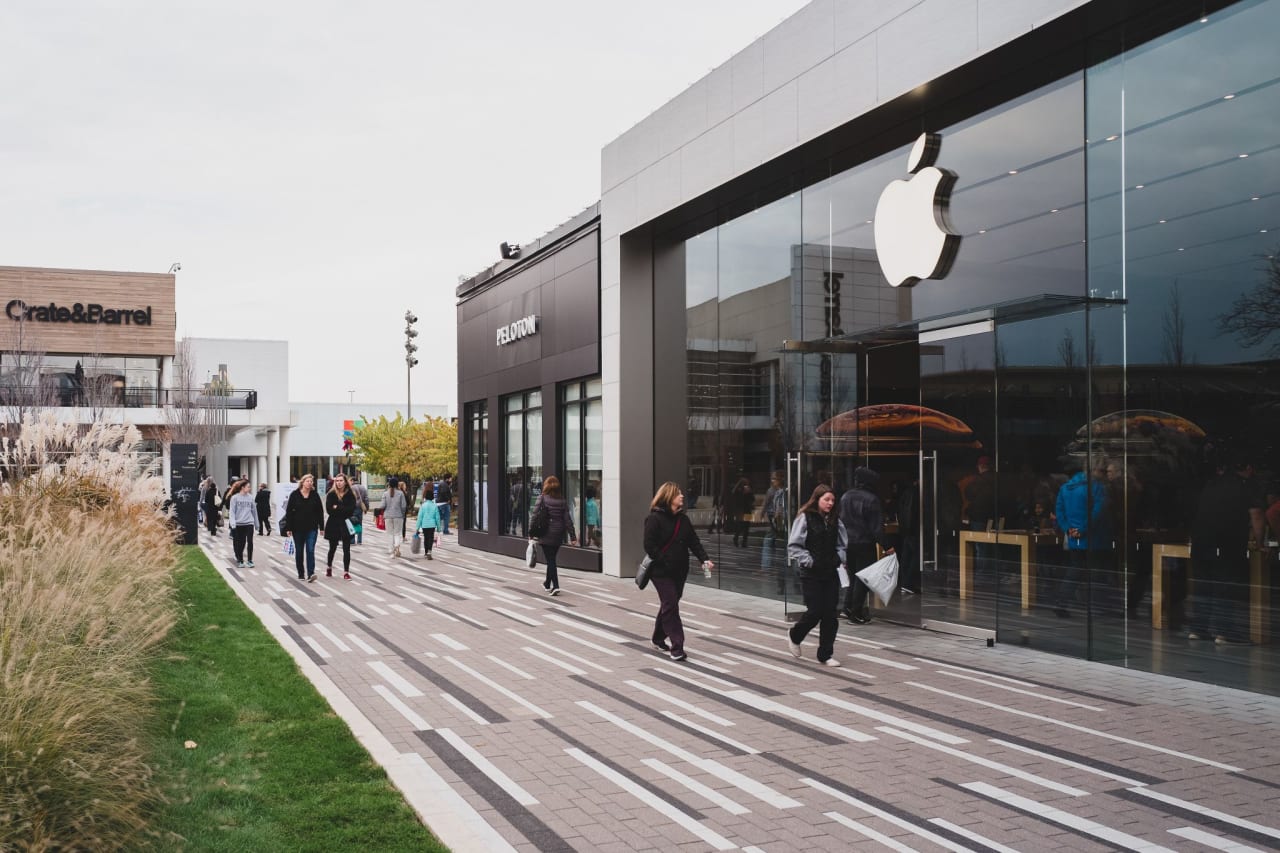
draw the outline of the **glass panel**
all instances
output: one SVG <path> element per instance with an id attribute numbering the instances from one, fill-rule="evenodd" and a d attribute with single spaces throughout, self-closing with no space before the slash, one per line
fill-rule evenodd
<path id="1" fill-rule="evenodd" d="M 1106 474 L 1120 556 L 1113 570 L 1115 598 L 1096 602 L 1094 655 L 1183 677 L 1248 689 L 1280 693 L 1280 666 L 1266 621 L 1277 563 L 1249 542 L 1258 537 L 1270 479 L 1280 470 L 1273 439 L 1280 427 L 1280 336 L 1274 308 L 1280 288 L 1280 145 L 1280 55 L 1273 46 L 1280 24 L 1280 1 L 1240 2 L 1088 69 L 1089 290 L 1105 296 L 1117 291 L 1129 301 L 1125 308 L 1092 313 L 1099 344 L 1094 383 L 1105 393 L 1091 423 L 1090 443 L 1116 466 Z M 1125 42 L 1123 32 L 1099 41 L 1103 51 Z"/>
<path id="2" fill-rule="evenodd" d="M 470 404 L 469 430 L 467 445 L 469 455 L 468 466 L 468 482 L 466 486 L 466 524 L 468 529 L 484 531 L 488 529 L 486 516 L 487 506 L 487 404 L 483 402 Z"/>
<path id="3" fill-rule="evenodd" d="M 587 379 L 586 386 L 586 396 L 591 397 L 600 397 L 602 394 L 602 380 L 598 377 Z"/>
<path id="4" fill-rule="evenodd" d="M 526 518 L 541 491 L 541 486 L 545 475 L 543 470 L 542 421 L 542 409 L 531 409 L 526 412 L 525 422 L 526 426 L 525 441 L 527 463 L 526 468 L 526 493 L 528 500 L 523 509 L 523 516 Z M 536 392 L 529 395 L 530 400 L 540 400 L 541 394 Z"/>
<path id="5" fill-rule="evenodd" d="M 561 414 L 563 421 L 561 440 L 563 451 L 563 484 L 563 495 L 568 504 L 574 520 L 575 529 L 581 533 L 585 532 L 584 515 L 582 440 L 582 405 L 576 402 L 564 405 Z M 580 383 L 571 383 L 565 390 L 578 387 Z"/>
<path id="6" fill-rule="evenodd" d="M 602 402 L 598 399 L 588 401 L 586 409 L 585 436 L 586 441 L 584 503 L 584 535 L 581 541 L 585 547 L 602 548 L 601 523 L 601 492 L 603 457 L 603 411 Z"/>
<path id="7" fill-rule="evenodd" d="M 506 405 L 507 413 L 503 415 L 504 491 L 502 496 L 503 530 L 509 535 L 524 535 L 526 527 L 525 511 L 528 505 L 527 481 L 524 466 L 524 417 L 520 411 L 511 412 L 511 398 L 507 398 Z"/>
<path id="8" fill-rule="evenodd" d="M 566 384 L 562 386 L 562 399 L 566 402 L 574 401 L 580 398 L 582 383 L 574 381 Z"/>

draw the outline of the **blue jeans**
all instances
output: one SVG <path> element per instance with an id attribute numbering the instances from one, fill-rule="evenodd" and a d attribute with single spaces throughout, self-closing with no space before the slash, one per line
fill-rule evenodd
<path id="1" fill-rule="evenodd" d="M 292 534 L 295 544 L 295 558 L 297 571 L 299 578 L 304 577 L 304 557 L 305 559 L 305 573 L 307 577 L 314 575 L 316 563 L 315 556 L 315 548 L 318 534 L 318 530 L 312 530 L 304 534 L 300 533 Z"/>
<path id="2" fill-rule="evenodd" d="M 451 505 L 448 503 L 437 503 L 442 524 L 441 531 L 442 535 L 449 535 L 449 525 L 451 510 Z"/>

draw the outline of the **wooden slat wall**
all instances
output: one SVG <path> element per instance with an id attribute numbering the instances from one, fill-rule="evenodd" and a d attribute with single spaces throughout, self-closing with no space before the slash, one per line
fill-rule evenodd
<path id="1" fill-rule="evenodd" d="M 176 334 L 175 275 L 163 274 L 11 267 L 0 267 L 0 349 L 11 351 L 20 347 L 29 352 L 109 355 L 170 356 L 174 355 Z M 152 309 L 150 326 L 42 322 L 30 321 L 20 324 L 5 315 L 5 305 L 18 298 L 30 306 L 54 304 L 70 309 L 78 302 L 85 306 L 96 302 L 106 309 Z"/>

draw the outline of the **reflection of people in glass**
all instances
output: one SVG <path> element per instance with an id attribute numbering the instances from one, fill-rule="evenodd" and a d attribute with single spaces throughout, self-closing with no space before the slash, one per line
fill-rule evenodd
<path id="1" fill-rule="evenodd" d="M 1105 460 L 1100 460 L 1091 482 L 1085 470 L 1080 470 L 1059 490 L 1055 508 L 1058 529 L 1065 535 L 1064 558 L 1066 564 L 1056 594 L 1054 613 L 1060 617 L 1070 617 L 1069 606 L 1074 603 L 1080 578 L 1086 569 L 1089 550 L 1100 551 L 1109 542 L 1105 529 L 1106 510 Z"/>
<path id="2" fill-rule="evenodd" d="M 878 558 L 876 545 L 886 546 L 880 497 L 873 491 L 880 476 L 870 468 L 860 467 L 855 470 L 853 486 L 840 498 L 839 515 L 848 536 L 848 564 L 851 583 L 845 595 L 843 614 L 852 622 L 863 624 L 871 620 L 867 604 L 868 586 L 855 576 L 856 572 L 874 563 Z M 884 547 L 885 553 L 893 553 L 893 547 Z"/>
<path id="3" fill-rule="evenodd" d="M 508 506 L 507 533 L 514 535 L 518 534 L 523 537 L 527 518 L 526 489 L 519 471 L 510 475 L 510 482 Z"/>
<path id="4" fill-rule="evenodd" d="M 774 471 L 771 476 L 769 489 L 765 493 L 763 511 L 767 527 L 765 531 L 762 548 L 762 566 L 767 570 L 777 571 L 777 594 L 785 594 L 785 558 L 781 551 L 785 544 L 788 534 L 788 522 L 786 510 L 786 493 L 783 471 Z"/>
<path id="5" fill-rule="evenodd" d="M 725 506 L 727 521 L 732 533 L 734 546 L 746 547 L 748 543 L 750 520 L 754 510 L 754 497 L 749 480 L 745 477 L 741 477 L 736 483 Z"/>
<path id="6" fill-rule="evenodd" d="M 592 481 L 585 487 L 585 517 L 584 522 L 586 530 L 586 540 L 593 546 L 597 548 L 601 547 L 600 520 L 599 487 L 598 481 Z"/>
<path id="7" fill-rule="evenodd" d="M 1247 459 L 1238 456 L 1227 466 L 1219 466 L 1217 476 L 1206 485 L 1200 496 L 1191 532 L 1191 563 L 1193 576 L 1197 582 L 1195 611 L 1190 639 L 1213 639 L 1220 644 L 1249 644 L 1248 624 L 1244 616 L 1247 609 L 1249 581 L 1249 539 L 1265 547 L 1263 498 L 1253 479 L 1253 467 Z"/>

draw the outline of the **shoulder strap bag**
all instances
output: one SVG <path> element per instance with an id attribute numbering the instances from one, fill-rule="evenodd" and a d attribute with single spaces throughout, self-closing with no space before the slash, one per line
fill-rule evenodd
<path id="1" fill-rule="evenodd" d="M 635 577 L 635 581 L 638 588 L 643 590 L 648 584 L 650 577 L 652 563 L 652 559 L 646 554 L 639 566 Z M 668 549 L 673 543 L 678 534 L 680 529 L 681 519 L 677 516 L 675 527 L 671 537 L 667 544 L 660 551 L 659 558 L 663 557 Z"/>

